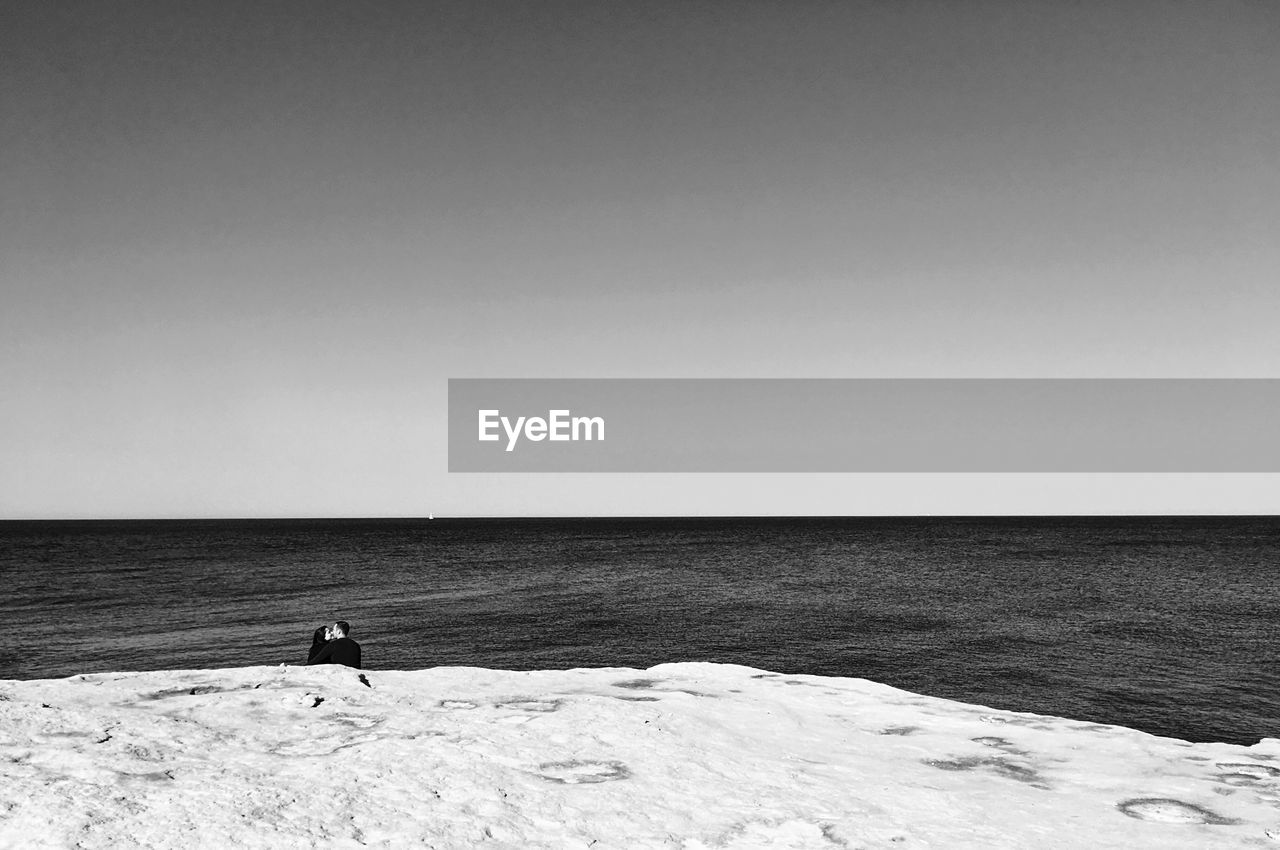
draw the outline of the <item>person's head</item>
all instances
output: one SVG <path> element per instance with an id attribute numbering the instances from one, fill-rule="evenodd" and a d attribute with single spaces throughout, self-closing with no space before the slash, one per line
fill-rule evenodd
<path id="1" fill-rule="evenodd" d="M 332 635 L 333 639 L 345 637 L 350 633 L 350 626 L 348 622 L 344 621 L 337 621 L 331 628 Z"/>
<path id="2" fill-rule="evenodd" d="M 322 626 L 315 629 L 313 633 L 313 643 L 318 642 L 324 642 L 328 640 L 329 627 L 325 626 Z"/>

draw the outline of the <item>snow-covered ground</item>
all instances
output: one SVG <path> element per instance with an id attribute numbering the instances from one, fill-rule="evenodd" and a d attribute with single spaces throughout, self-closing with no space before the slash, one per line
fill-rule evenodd
<path id="1" fill-rule="evenodd" d="M 464 668 L 363 672 L 331 666 L 98 674 L 60 680 L 0 681 L 0 847 L 217 847 L 656 848 L 1181 848 L 1280 847 L 1280 739 L 1250 747 L 1180 742 L 1117 727 L 987 709 L 913 694 L 864 680 L 776 674 L 725 664 L 667 664 L 644 671 L 625 669 L 517 672 Z"/>

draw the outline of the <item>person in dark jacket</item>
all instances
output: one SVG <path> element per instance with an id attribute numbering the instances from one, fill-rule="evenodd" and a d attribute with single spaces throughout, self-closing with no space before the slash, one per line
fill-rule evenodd
<path id="1" fill-rule="evenodd" d="M 310 649 L 308 653 L 308 662 L 311 662 L 320 652 L 330 640 L 330 626 L 322 626 L 315 629 L 313 636 L 313 641 Z"/>
<path id="2" fill-rule="evenodd" d="M 329 633 L 332 639 L 306 663 L 310 665 L 332 663 L 340 664 L 358 669 L 361 667 L 361 652 L 360 645 L 348 636 L 351 626 L 345 621 L 339 621 L 329 628 Z"/>

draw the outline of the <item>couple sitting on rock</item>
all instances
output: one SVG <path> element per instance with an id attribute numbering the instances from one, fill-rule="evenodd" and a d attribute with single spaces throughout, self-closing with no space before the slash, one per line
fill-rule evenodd
<path id="1" fill-rule="evenodd" d="M 335 663 L 359 669 L 361 665 L 361 652 L 360 645 L 348 636 L 351 626 L 345 621 L 339 621 L 329 626 L 323 626 L 316 629 L 313 635 L 313 641 L 307 661 L 307 665 Z"/>

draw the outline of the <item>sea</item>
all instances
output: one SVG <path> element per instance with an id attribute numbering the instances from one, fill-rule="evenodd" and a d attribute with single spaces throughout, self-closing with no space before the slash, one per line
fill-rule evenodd
<path id="1" fill-rule="evenodd" d="M 719 518 L 58 521 L 0 521 L 0 679 L 53 678 L 94 672 L 210 668 L 302 663 L 317 625 L 348 620 L 369 669 L 407 670 L 441 666 L 529 669 L 650 666 L 665 662 L 724 662 L 777 672 L 865 678 L 924 694 L 992 707 L 1115 724 L 1186 740 L 1248 744 L 1280 734 L 1280 517 L 1243 517 Z"/>

